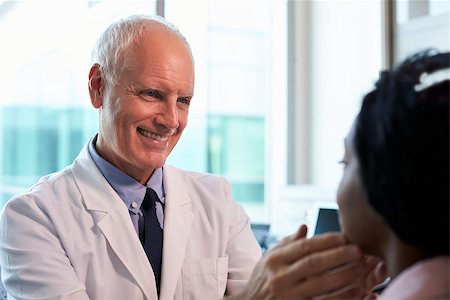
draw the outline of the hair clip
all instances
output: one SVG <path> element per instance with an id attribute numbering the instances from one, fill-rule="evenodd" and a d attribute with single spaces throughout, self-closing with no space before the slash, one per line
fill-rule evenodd
<path id="1" fill-rule="evenodd" d="M 432 86 L 442 82 L 446 80 L 450 80 L 450 68 L 446 68 L 448 69 L 442 69 L 434 72 L 430 74 L 426 73 L 423 73 L 420 77 L 420 83 L 414 86 L 414 90 L 417 92 L 420 92 Z"/>

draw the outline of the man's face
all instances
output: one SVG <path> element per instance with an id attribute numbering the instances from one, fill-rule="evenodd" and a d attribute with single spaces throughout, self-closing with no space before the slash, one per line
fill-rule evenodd
<path id="1" fill-rule="evenodd" d="M 126 173 L 144 184 L 146 183 L 155 169 L 161 167 L 179 139 L 187 123 L 189 103 L 193 95 L 194 85 L 194 68 L 191 54 L 184 42 L 178 39 L 176 35 L 166 29 L 155 29 L 150 33 L 144 33 L 139 42 L 129 49 L 128 59 L 130 63 L 128 68 L 123 71 L 116 85 L 112 87 L 106 86 L 101 98 L 100 113 L 100 126 L 98 139 L 96 145 L 97 150 L 101 156 Z"/>
<path id="2" fill-rule="evenodd" d="M 360 246 L 362 250 L 370 254 L 381 255 L 382 240 L 386 238 L 387 226 L 383 219 L 372 207 L 368 200 L 359 170 L 359 161 L 354 149 L 354 129 L 353 127 L 345 140 L 345 155 L 343 160 L 344 168 L 344 172 L 337 193 L 337 201 L 339 206 L 341 226 L 349 241 Z"/>

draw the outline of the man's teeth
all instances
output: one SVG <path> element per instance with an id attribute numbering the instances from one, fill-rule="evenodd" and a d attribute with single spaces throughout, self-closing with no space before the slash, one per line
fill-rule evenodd
<path id="1" fill-rule="evenodd" d="M 141 128 L 137 128 L 137 131 L 141 134 L 147 137 L 151 138 L 155 140 L 161 141 L 165 141 L 169 138 L 166 136 L 162 136 L 151 132 L 143 129 Z"/>

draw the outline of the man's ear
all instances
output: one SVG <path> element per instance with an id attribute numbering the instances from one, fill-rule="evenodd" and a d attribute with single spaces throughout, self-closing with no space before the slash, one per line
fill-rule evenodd
<path id="1" fill-rule="evenodd" d="M 89 82 L 88 80 L 89 92 L 90 96 L 92 105 L 96 108 L 100 108 L 103 104 L 103 99 L 105 87 L 105 81 L 101 70 L 99 65 L 98 64 L 94 64 L 91 68 L 89 74 Z"/>

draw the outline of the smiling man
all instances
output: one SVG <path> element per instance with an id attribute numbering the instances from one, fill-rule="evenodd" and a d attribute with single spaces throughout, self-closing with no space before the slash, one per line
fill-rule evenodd
<path id="1" fill-rule="evenodd" d="M 187 123 L 189 106 L 194 93 L 194 63 L 189 45 L 176 28 L 161 18 L 134 16 L 113 24 L 101 35 L 93 52 L 93 64 L 90 70 L 88 86 L 92 105 L 99 111 L 99 132 L 87 144 L 73 163 L 62 171 L 44 177 L 25 193 L 10 200 L 1 215 L 0 258 L 2 280 L 10 296 L 16 299 L 214 299 L 235 294 L 244 287 L 261 252 L 250 228 L 250 221 L 244 211 L 232 198 L 228 182 L 219 176 L 184 171 L 165 164 L 166 159 L 177 143 Z"/>

